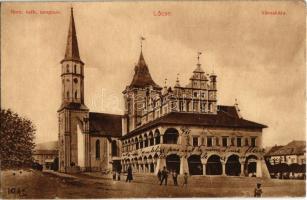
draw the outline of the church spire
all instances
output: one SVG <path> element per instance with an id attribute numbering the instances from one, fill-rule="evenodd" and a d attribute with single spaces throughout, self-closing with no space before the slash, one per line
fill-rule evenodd
<path id="1" fill-rule="evenodd" d="M 78 61 L 82 63 L 83 63 L 80 58 L 78 44 L 76 31 L 74 17 L 73 13 L 73 9 L 71 6 L 71 11 L 69 28 L 68 32 L 66 49 L 65 56 L 62 62 L 64 61 L 71 60 Z"/>

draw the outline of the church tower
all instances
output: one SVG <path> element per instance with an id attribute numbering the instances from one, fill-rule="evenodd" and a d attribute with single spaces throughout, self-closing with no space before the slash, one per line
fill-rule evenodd
<path id="1" fill-rule="evenodd" d="M 69 172 L 86 169 L 89 165 L 89 126 L 88 122 L 89 114 L 89 110 L 84 103 L 84 64 L 80 58 L 73 12 L 73 8 L 71 8 L 70 22 L 69 27 L 65 54 L 64 58 L 61 62 L 61 66 L 62 100 L 61 106 L 58 111 L 59 131 L 59 170 L 62 172 Z"/>
<path id="2" fill-rule="evenodd" d="M 141 119 L 144 111 L 148 112 L 152 112 L 153 108 L 153 103 L 152 99 L 157 95 L 161 93 L 161 87 L 154 82 L 152 78 L 147 65 L 144 58 L 142 50 L 142 42 L 141 45 L 141 50 L 138 62 L 134 69 L 134 74 L 133 79 L 129 86 L 123 91 L 125 104 L 125 115 L 123 123 L 123 135 L 133 130 L 142 124 Z M 143 37 L 141 41 L 145 39 Z"/>

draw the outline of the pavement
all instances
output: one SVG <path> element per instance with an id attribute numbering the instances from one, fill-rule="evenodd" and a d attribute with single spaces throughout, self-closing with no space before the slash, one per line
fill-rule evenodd
<path id="1" fill-rule="evenodd" d="M 160 187 L 157 177 L 153 175 L 138 174 L 134 174 L 134 180 L 130 183 L 125 182 L 126 176 L 122 176 L 120 181 L 113 181 L 111 175 L 103 175 L 98 172 L 75 174 L 65 174 L 57 172 L 47 171 L 42 172 L 34 171 L 13 174 L 12 171 L 1 172 L 1 198 L 38 198 L 40 199 L 47 198 L 129 198 L 133 197 L 137 198 L 160 197 L 252 197 L 256 183 L 261 182 L 263 189 L 263 197 L 283 197 L 287 196 L 294 197 L 305 197 L 305 181 L 301 180 L 271 180 L 247 177 L 215 177 L 193 176 L 189 177 L 187 188 L 182 186 L 183 181 L 183 177 L 179 176 L 178 180 L 179 186 L 174 186 L 173 181 L 169 178 L 167 186 L 161 185 Z"/>

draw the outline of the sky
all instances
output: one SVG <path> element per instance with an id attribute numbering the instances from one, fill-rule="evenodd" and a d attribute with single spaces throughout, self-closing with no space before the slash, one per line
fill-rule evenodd
<path id="1" fill-rule="evenodd" d="M 181 85 L 187 84 L 197 63 L 197 52 L 202 51 L 200 61 L 206 73 L 214 72 L 217 76 L 218 98 L 218 105 L 234 105 L 236 98 L 243 118 L 267 125 L 263 132 L 263 146 L 283 145 L 293 140 L 305 140 L 305 6 L 303 1 L 195 1 L 186 2 L 172 1 L 142 2 L 129 2 L 71 3 L 2 3 L 1 10 L 1 106 L 6 109 L 10 108 L 19 114 L 32 120 L 37 129 L 36 142 L 44 142 L 58 140 L 57 111 L 61 103 L 61 93 L 60 62 L 64 57 L 69 22 L 70 6 L 73 6 L 81 60 L 85 63 L 85 103 L 92 112 L 101 112 L 123 114 L 123 99 L 122 92 L 132 79 L 135 65 L 140 53 L 140 36 L 147 38 L 143 43 L 143 53 L 154 81 L 163 87 L 165 77 L 169 86 L 174 86 L 178 73 Z M 262 14 L 265 12 L 280 11 L 282 15 Z M 40 14 L 40 11 L 54 11 L 54 14 Z M 169 16 L 156 16 L 160 12 L 168 12 Z M 38 14 L 26 14 L 32 10 Z"/>

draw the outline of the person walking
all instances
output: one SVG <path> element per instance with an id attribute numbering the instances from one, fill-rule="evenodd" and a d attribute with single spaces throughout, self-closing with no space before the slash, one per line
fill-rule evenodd
<path id="1" fill-rule="evenodd" d="M 160 168 L 157 174 L 157 176 L 160 183 L 161 181 L 162 174 Z"/>
<path id="2" fill-rule="evenodd" d="M 132 173 L 132 169 L 130 165 L 129 166 L 127 170 L 127 177 L 126 182 L 131 182 L 133 179 Z"/>
<path id="3" fill-rule="evenodd" d="M 187 188 L 188 180 L 188 176 L 187 172 L 185 172 L 183 177 L 184 179 L 183 187 L 184 186 L 186 186 Z"/>
<path id="4" fill-rule="evenodd" d="M 122 172 L 118 171 L 117 174 L 117 181 L 120 181 L 120 173 Z"/>
<path id="5" fill-rule="evenodd" d="M 175 186 L 178 186 L 178 180 L 177 182 L 178 175 L 175 169 L 172 173 L 173 181 Z"/>
<path id="6" fill-rule="evenodd" d="M 261 197 L 262 196 L 262 192 L 261 185 L 260 183 L 257 183 L 257 185 L 254 191 L 254 197 Z"/>
<path id="7" fill-rule="evenodd" d="M 164 166 L 162 171 L 161 174 L 162 176 L 160 184 L 161 186 L 164 180 L 165 181 L 165 185 L 167 185 L 168 172 L 165 166 Z"/>
<path id="8" fill-rule="evenodd" d="M 116 180 L 116 171 L 114 169 L 113 174 L 113 180 Z"/>

